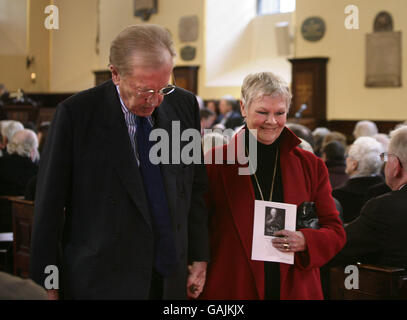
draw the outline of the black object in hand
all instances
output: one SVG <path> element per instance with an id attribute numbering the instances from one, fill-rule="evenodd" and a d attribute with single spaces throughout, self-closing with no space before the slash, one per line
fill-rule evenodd
<path id="1" fill-rule="evenodd" d="M 315 202 L 303 202 L 297 209 L 297 213 L 296 230 L 307 228 L 315 229 L 319 229 L 319 222 L 318 217 L 316 211 Z"/>

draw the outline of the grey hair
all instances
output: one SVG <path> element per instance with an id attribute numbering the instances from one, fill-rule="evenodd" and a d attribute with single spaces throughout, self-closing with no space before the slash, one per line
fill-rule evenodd
<path id="1" fill-rule="evenodd" d="M 382 133 L 378 133 L 373 136 L 373 138 L 379 142 L 382 146 L 383 150 L 383 152 L 387 152 L 388 151 L 388 147 L 390 142 L 388 135 Z"/>
<path id="2" fill-rule="evenodd" d="M 403 166 L 404 170 L 407 170 L 407 126 L 403 126 L 391 132 L 390 136 L 391 136 L 389 147 L 389 152 L 394 154 L 398 157 L 401 162 Z"/>
<path id="3" fill-rule="evenodd" d="M 203 152 L 204 154 L 213 148 L 219 146 L 226 144 L 230 141 L 227 135 L 224 135 L 219 132 L 214 131 L 204 135 L 202 139 Z"/>
<path id="4" fill-rule="evenodd" d="M 383 151 L 381 144 L 372 137 L 360 137 L 351 145 L 349 149 L 348 156 L 358 162 L 358 164 L 355 176 L 367 176 L 377 174 L 380 172 L 382 166 L 382 162 L 380 158 L 380 155 Z"/>
<path id="5" fill-rule="evenodd" d="M 287 113 L 290 107 L 292 96 L 288 85 L 282 78 L 270 72 L 259 72 L 261 73 L 250 74 L 245 77 L 241 90 L 242 101 L 247 111 L 247 109 L 254 100 L 262 97 L 268 95 L 275 97 L 280 97 L 285 100 Z"/>
<path id="6" fill-rule="evenodd" d="M 133 25 L 126 28 L 118 34 L 111 44 L 110 50 L 109 63 L 118 69 L 119 74 L 124 75 L 130 74 L 132 67 L 131 58 L 137 55 L 146 66 L 158 66 L 165 62 L 165 51 L 167 51 L 174 60 L 176 53 L 170 32 L 165 28 L 161 26 L 152 24 L 145 24 L 143 25 Z"/>
<path id="7" fill-rule="evenodd" d="M 304 150 L 308 151 L 312 153 L 314 153 L 314 151 L 312 147 L 305 139 L 301 138 L 299 138 L 301 141 L 300 145 L 297 147 L 299 147 Z"/>
<path id="8" fill-rule="evenodd" d="M 376 124 L 373 122 L 368 120 L 364 120 L 356 123 L 353 133 L 353 134 L 356 139 L 363 136 L 373 136 L 378 133 L 378 130 Z"/>
<path id="9" fill-rule="evenodd" d="M 38 139 L 34 131 L 27 129 L 23 129 L 14 134 L 11 140 L 7 146 L 7 150 L 9 154 L 17 154 L 21 156 L 30 158 L 33 161 L 38 158 Z"/>
<path id="10" fill-rule="evenodd" d="M 24 129 L 24 127 L 22 123 L 21 122 L 12 120 L 3 128 L 2 126 L 2 135 L 6 137 L 7 137 L 8 141 L 10 142 L 12 138 L 15 133 Z"/>

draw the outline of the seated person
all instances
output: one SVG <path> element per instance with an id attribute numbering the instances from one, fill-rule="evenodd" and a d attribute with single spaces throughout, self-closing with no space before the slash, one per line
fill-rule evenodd
<path id="1" fill-rule="evenodd" d="M 370 200 L 366 203 L 361 212 L 360 216 L 347 226 L 345 228 L 347 236 L 347 242 L 344 248 L 333 260 L 330 265 L 342 263 L 342 264 L 359 262 L 384 266 L 403 267 L 407 267 L 407 216 L 406 212 L 407 204 L 407 127 L 403 127 L 393 132 L 389 148 L 389 152 L 381 155 L 385 163 L 386 184 L 390 187 L 392 191 Z"/>
<path id="2" fill-rule="evenodd" d="M 209 109 L 205 108 L 202 109 L 200 109 L 200 117 L 201 129 L 201 133 L 203 136 L 205 128 L 206 129 L 208 129 L 212 128 L 212 124 L 213 125 L 216 118 L 216 114 Z"/>
<path id="3" fill-rule="evenodd" d="M 312 153 L 314 153 L 314 151 L 312 147 L 309 142 L 308 142 L 304 139 L 303 138 L 299 138 L 301 141 L 300 145 L 298 145 L 298 147 L 304 150 L 308 151 Z"/>
<path id="4" fill-rule="evenodd" d="M 223 97 L 222 98 L 219 103 L 219 108 L 220 112 L 223 116 L 221 121 L 219 122 L 227 129 L 234 129 L 237 127 L 241 126 L 243 123 L 243 118 L 239 110 L 239 107 L 237 101 L 231 96 L 228 95 Z"/>
<path id="5" fill-rule="evenodd" d="M 319 156 L 317 157 L 322 157 L 322 144 L 325 136 L 330 133 L 330 130 L 324 127 L 317 127 L 312 133 L 314 141 L 314 149 L 315 155 Z"/>
<path id="6" fill-rule="evenodd" d="M 331 184 L 333 189 L 341 186 L 346 183 L 349 177 L 345 171 L 346 169 L 345 154 L 345 150 L 342 144 L 338 141 L 332 141 L 326 145 L 322 151 L 322 157 L 328 169 L 329 177 Z"/>
<path id="7" fill-rule="evenodd" d="M 315 145 L 314 143 L 314 139 L 311 130 L 305 126 L 297 123 L 287 123 L 287 125 L 286 125 L 298 138 L 303 139 L 309 143 L 311 146 L 313 150 Z"/>
<path id="8" fill-rule="evenodd" d="M 32 131 L 27 129 L 23 129 L 14 134 L 11 140 L 7 146 L 8 156 L 0 158 L 0 195 L 24 195 L 26 185 L 33 176 L 37 174 L 38 168 L 36 162 L 38 159 L 38 142 L 36 134 Z"/>
<path id="9" fill-rule="evenodd" d="M 358 121 L 355 126 L 353 133 L 353 135 L 356 139 L 363 136 L 368 136 L 372 137 L 377 134 L 378 134 L 378 130 L 376 124 L 373 122 L 368 120 L 364 120 L 362 121 Z"/>
<path id="10" fill-rule="evenodd" d="M 2 155 L 5 156 L 7 155 L 7 148 L 6 148 L 9 141 L 11 141 L 12 136 L 18 131 L 23 130 L 24 128 L 23 124 L 21 122 L 12 120 L 2 120 L 0 124 L 0 125 L 2 140 L 1 147 L 2 145 L 3 149 Z"/>
<path id="11" fill-rule="evenodd" d="M 370 186 L 374 185 L 383 181 L 383 178 L 379 175 L 382 164 L 380 157 L 382 150 L 381 144 L 371 137 L 360 137 L 350 147 L 348 156 L 346 160 L 346 172 L 349 176 L 349 180 L 342 186 L 333 190 L 332 195 L 339 201 L 343 208 L 344 222 L 348 223 L 355 219 L 360 213 L 360 211 L 365 202 L 365 197 L 367 190 Z"/>
<path id="12" fill-rule="evenodd" d="M 323 149 L 327 144 L 333 141 L 337 141 L 341 143 L 345 150 L 347 150 L 348 146 L 347 143 L 347 139 L 345 135 L 341 133 L 336 131 L 333 131 L 326 134 L 323 139 L 321 148 Z"/>

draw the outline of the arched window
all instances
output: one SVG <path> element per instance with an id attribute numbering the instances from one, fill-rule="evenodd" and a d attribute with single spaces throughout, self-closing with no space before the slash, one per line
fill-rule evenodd
<path id="1" fill-rule="evenodd" d="M 258 15 L 269 14 L 286 13 L 295 11 L 295 0 L 257 0 L 257 11 Z"/>

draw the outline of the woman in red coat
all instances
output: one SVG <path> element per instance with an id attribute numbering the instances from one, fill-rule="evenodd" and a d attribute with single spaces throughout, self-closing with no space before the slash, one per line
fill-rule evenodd
<path id="1" fill-rule="evenodd" d="M 236 159 L 248 152 L 244 145 L 249 145 L 249 139 L 257 139 L 257 170 L 251 175 L 239 175 L 240 164 L 207 164 L 210 187 L 207 199 L 210 212 L 211 246 L 211 261 L 208 266 L 206 285 L 200 299 L 323 299 L 319 269 L 339 252 L 346 242 L 345 234 L 332 197 L 327 169 L 322 161 L 311 153 L 299 148 L 300 141 L 285 125 L 291 100 L 289 89 L 285 82 L 271 73 L 260 73 L 247 76 L 242 87 L 241 111 L 246 123 L 245 127 L 235 135 L 230 143 L 222 147 L 223 160 L 235 152 Z M 255 200 L 268 200 L 298 205 L 304 202 L 315 202 L 320 229 L 302 229 L 295 231 L 282 230 L 274 233 L 273 246 L 283 252 L 294 252 L 294 264 L 257 261 L 251 259 Z M 215 149 L 206 156 L 206 164 L 214 157 Z M 257 129 L 257 138 L 253 134 Z"/>

